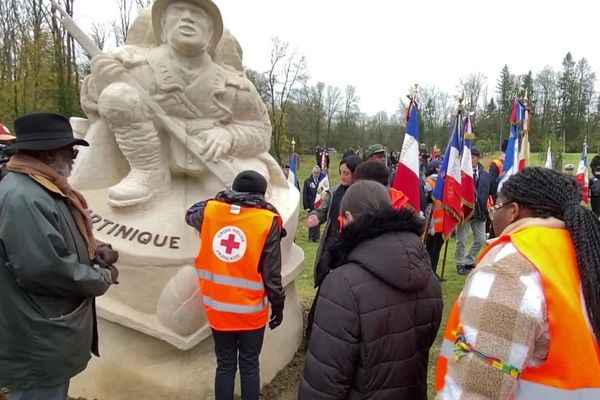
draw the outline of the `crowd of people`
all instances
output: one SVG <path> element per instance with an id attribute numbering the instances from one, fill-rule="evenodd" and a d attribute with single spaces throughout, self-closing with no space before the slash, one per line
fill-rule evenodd
<path id="1" fill-rule="evenodd" d="M 472 217 L 457 227 L 455 260 L 458 274 L 469 274 L 464 289 L 454 305 L 447 324 L 436 369 L 437 400 L 485 399 L 600 398 L 600 220 L 591 210 L 581 205 L 581 188 L 572 176 L 549 169 L 529 167 L 509 178 L 498 192 L 497 180 L 502 170 L 502 155 L 485 170 L 480 149 L 471 148 L 475 197 Z M 303 202 L 310 241 L 319 243 L 314 269 L 316 293 L 306 328 L 307 353 L 297 398 L 304 400 L 359 399 L 426 399 L 430 352 L 442 321 L 443 297 L 436 269 L 444 239 L 439 228 L 441 203 L 431 195 L 439 178 L 441 163 L 428 152 L 421 152 L 422 212 L 414 209 L 401 191 L 390 187 L 394 173 L 384 146 L 376 143 L 365 148 L 364 157 L 349 153 L 337 164 L 341 183 L 327 190 L 319 207 L 314 204 L 322 169 L 329 170 L 329 158 L 323 150 L 303 186 Z M 11 145 L 2 150 L 7 160 L 0 188 L 0 365 L 0 386 L 9 388 L 11 400 L 66 400 L 70 379 L 85 368 L 92 354 L 99 355 L 95 300 L 118 282 L 118 251 L 94 239 L 85 198 L 67 183 L 79 146 L 89 146 L 85 140 L 75 138 L 68 119 L 54 113 L 28 114 L 15 120 L 15 136 L 3 129 L 0 140 Z M 204 244 L 227 233 L 229 242 L 240 237 L 245 243 L 244 251 L 220 253 L 209 246 L 201 246 L 195 263 L 206 314 L 212 333 L 216 358 L 215 399 L 233 400 L 236 372 L 240 371 L 242 400 L 260 399 L 260 356 L 266 328 L 276 329 L 284 320 L 285 291 L 282 284 L 280 239 L 287 236 L 277 209 L 265 199 L 267 180 L 256 171 L 243 171 L 235 177 L 232 187 L 195 204 L 185 213 L 185 222 L 197 231 Z M 591 198 L 599 201 L 600 159 L 592 161 Z M 496 237 L 479 256 L 486 239 Z M 473 243 L 468 252 L 466 244 L 472 231 Z"/>
<path id="2" fill-rule="evenodd" d="M 455 229 L 456 244 L 455 261 L 458 275 L 468 275 L 464 290 L 452 309 L 436 369 L 436 400 L 480 399 L 600 398 L 600 223 L 593 211 L 581 205 L 583 192 L 566 165 L 565 173 L 530 167 L 507 180 L 499 192 L 507 141 L 500 156 L 492 161 L 487 170 L 482 164 L 482 151 L 471 148 L 475 197 L 472 216 Z M 337 207 L 311 211 L 306 222 L 310 228 L 326 222 L 327 239 L 321 240 L 315 264 L 315 283 L 317 293 L 310 312 L 306 334 L 308 349 L 299 395 L 299 399 L 426 399 L 427 358 L 441 319 L 441 293 L 436 271 L 444 241 L 442 234 L 443 202 L 432 197 L 442 165 L 441 158 L 433 159 L 423 146 L 420 153 L 425 214 L 418 213 L 404 202 L 395 205 L 392 183 L 395 170 L 388 168 L 385 148 L 377 144 L 368 146 L 358 167 L 355 154 L 342 159 L 339 170 L 343 188 L 331 191 Z M 589 184 L 592 209 L 600 191 L 600 157 L 591 162 L 592 175 Z M 473 238 L 470 250 L 466 248 L 471 231 Z M 342 169 L 350 161 L 354 169 Z M 336 231 L 329 230 L 337 218 Z M 578 373 L 578 365 L 583 365 L 586 370 Z"/>

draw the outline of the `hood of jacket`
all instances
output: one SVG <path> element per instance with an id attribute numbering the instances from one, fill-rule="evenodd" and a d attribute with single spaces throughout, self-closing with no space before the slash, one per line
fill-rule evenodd
<path id="1" fill-rule="evenodd" d="M 426 286 L 433 275 L 429 257 L 420 237 L 424 230 L 426 220 L 408 209 L 404 208 L 399 210 L 387 209 L 382 210 L 362 216 L 345 228 L 339 239 L 332 248 L 336 261 L 334 265 L 340 266 L 347 263 L 356 262 L 383 281 L 405 292 L 420 291 Z"/>
<path id="2" fill-rule="evenodd" d="M 234 204 L 247 207 L 259 208 L 267 210 L 279 215 L 279 213 L 275 206 L 265 200 L 264 195 L 253 193 L 239 192 L 232 190 L 225 190 L 220 192 L 215 196 L 215 200 L 230 204 Z M 287 236 L 287 232 L 285 228 L 282 228 L 280 236 L 282 239 Z"/>

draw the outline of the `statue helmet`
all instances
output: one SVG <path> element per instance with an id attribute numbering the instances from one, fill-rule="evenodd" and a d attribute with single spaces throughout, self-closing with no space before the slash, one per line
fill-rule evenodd
<path id="1" fill-rule="evenodd" d="M 152 21 L 154 36 L 157 43 L 161 43 L 162 29 L 161 17 L 168 6 L 176 2 L 186 2 L 197 6 L 204 10 L 211 19 L 213 23 L 214 32 L 209 45 L 208 53 L 213 54 L 223 34 L 223 22 L 221 14 L 218 8 L 214 2 L 210 0 L 155 0 L 152 6 Z"/>

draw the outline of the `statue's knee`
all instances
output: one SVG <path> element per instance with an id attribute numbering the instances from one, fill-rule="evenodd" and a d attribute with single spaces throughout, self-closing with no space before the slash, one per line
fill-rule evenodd
<path id="1" fill-rule="evenodd" d="M 100 115 L 111 124 L 116 125 L 126 125 L 148 121 L 149 119 L 145 114 L 142 100 L 137 90 L 128 84 L 121 82 L 117 82 L 111 84 L 104 89 L 100 95 L 98 101 L 98 110 Z"/>

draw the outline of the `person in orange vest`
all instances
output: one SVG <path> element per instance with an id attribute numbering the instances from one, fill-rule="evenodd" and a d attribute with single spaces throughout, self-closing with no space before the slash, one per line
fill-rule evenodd
<path id="1" fill-rule="evenodd" d="M 200 232 L 201 246 L 195 262 L 208 323 L 212 328 L 217 364 L 215 383 L 215 400 L 233 400 L 234 382 L 239 358 L 242 400 L 259 400 L 260 394 L 259 357 L 262 347 L 265 328 L 268 321 L 270 329 L 274 329 L 282 323 L 285 296 L 282 284 L 280 239 L 285 236 L 281 218 L 275 207 L 265 200 L 267 185 L 265 178 L 255 171 L 243 171 L 235 177 L 231 190 L 219 192 L 215 198 L 195 204 L 186 212 L 186 222 Z M 269 321 L 269 302 L 271 306 L 271 316 Z"/>
<path id="2" fill-rule="evenodd" d="M 440 200 L 433 199 L 431 195 L 436 186 L 438 175 L 440 171 L 442 163 L 438 159 L 430 162 L 426 172 L 426 181 L 425 191 L 427 194 L 427 206 L 425 210 L 425 216 L 427 221 L 427 227 L 425 243 L 434 273 L 436 273 L 439 260 L 439 256 L 444 243 L 444 239 L 442 234 L 444 213 L 442 203 Z"/>
<path id="3" fill-rule="evenodd" d="M 408 197 L 401 191 L 393 188 L 389 188 L 389 171 L 387 166 L 378 160 L 371 160 L 361 163 L 356 169 L 354 175 L 355 181 L 362 180 L 369 180 L 378 182 L 385 186 L 388 190 L 391 203 L 393 208 L 397 210 L 407 205 L 409 201 Z"/>
<path id="4" fill-rule="evenodd" d="M 497 189 L 500 177 L 503 171 L 504 160 L 505 158 L 505 153 L 507 149 L 508 143 L 508 139 L 505 139 L 501 146 L 501 153 L 499 157 L 491 162 L 489 166 L 488 171 L 492 184 L 491 191 L 491 195 L 495 203 L 497 196 Z"/>
<path id="5" fill-rule="evenodd" d="M 437 400 L 472 399 L 516 400 L 563 399 L 600 399 L 600 225 L 592 211 L 581 206 L 581 194 L 576 182 L 556 171 L 543 168 L 526 168 L 504 183 L 495 205 L 489 209 L 495 230 L 501 234 L 486 250 L 469 278 L 449 317 L 436 372 Z"/>

